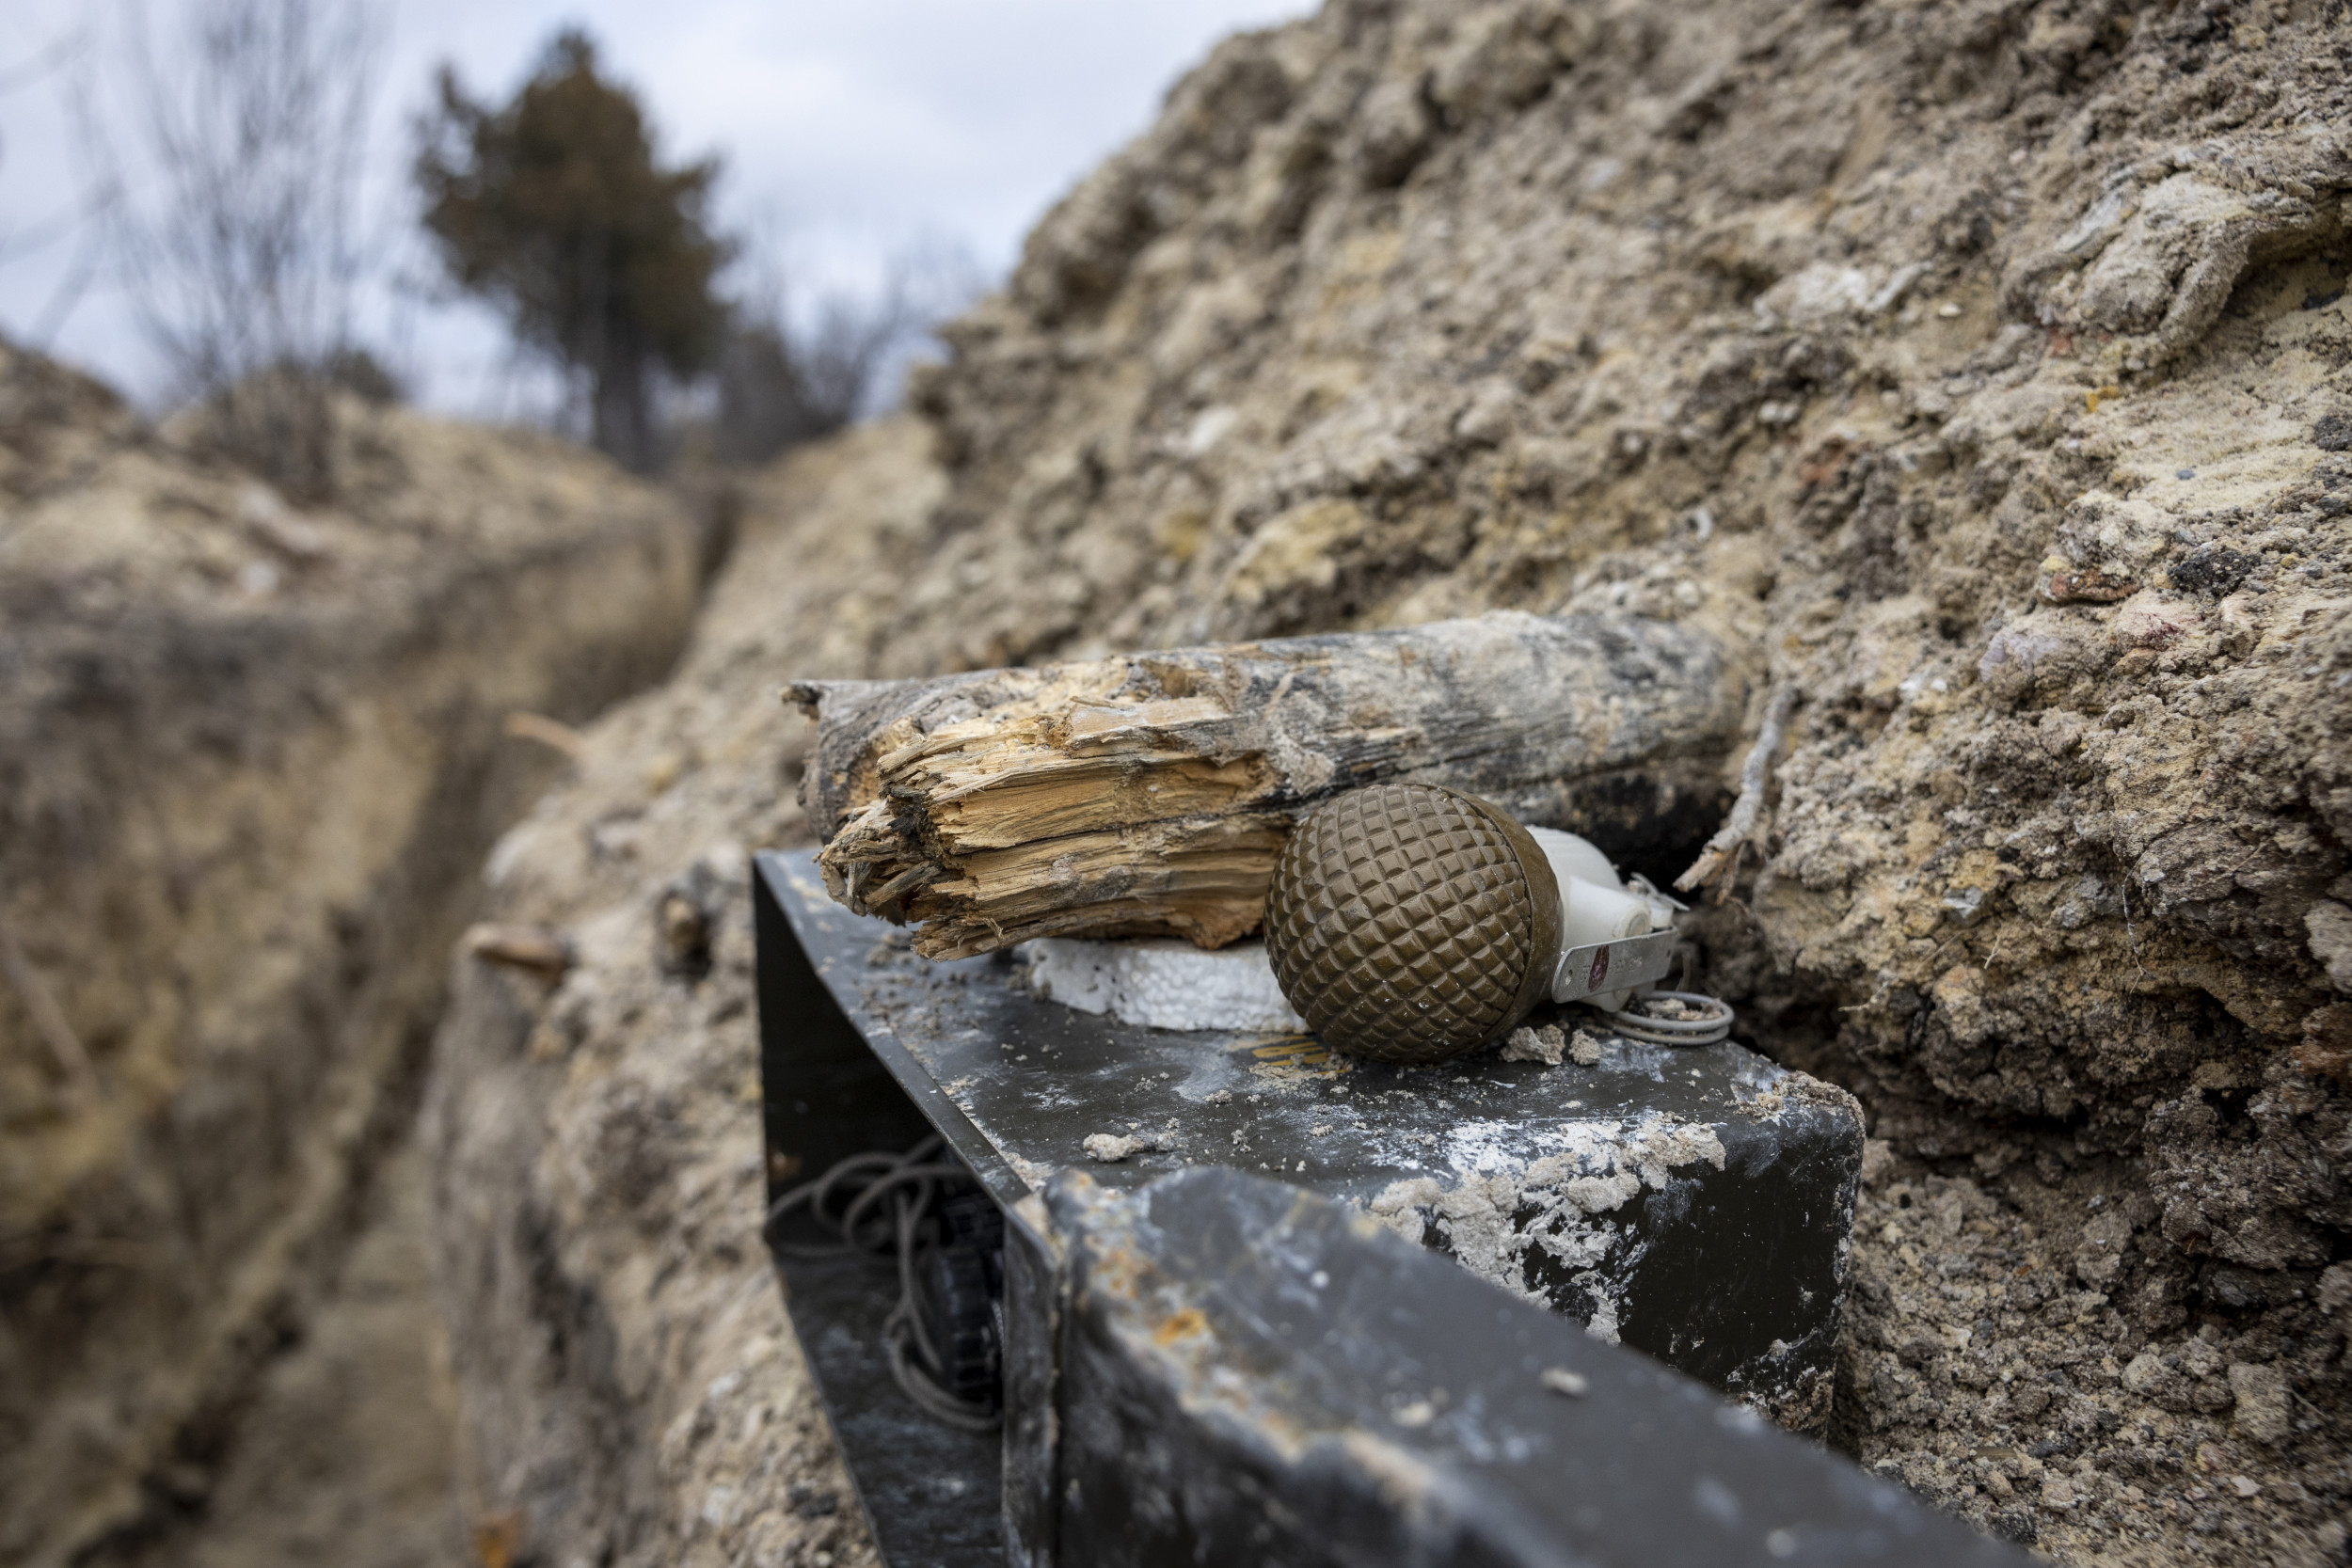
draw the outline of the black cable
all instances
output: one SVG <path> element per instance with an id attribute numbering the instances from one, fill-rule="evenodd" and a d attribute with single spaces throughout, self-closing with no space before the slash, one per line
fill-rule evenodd
<path id="1" fill-rule="evenodd" d="M 883 1349 L 895 1382 L 920 1409 L 947 1425 L 973 1432 L 996 1431 L 1002 1419 L 995 1407 L 961 1399 L 942 1385 L 946 1366 L 915 1283 L 916 1259 L 931 1239 L 934 1202 L 954 1188 L 977 1184 L 961 1164 L 934 1158 L 944 1151 L 944 1139 L 934 1132 L 899 1155 L 878 1151 L 846 1157 L 818 1177 L 781 1194 L 769 1208 L 762 1234 L 779 1256 L 805 1260 L 894 1254 L 900 1296 L 882 1324 Z M 828 1243 L 789 1243 L 781 1239 L 782 1223 L 795 1211 L 803 1210 L 814 1226 L 841 1239 Z"/>

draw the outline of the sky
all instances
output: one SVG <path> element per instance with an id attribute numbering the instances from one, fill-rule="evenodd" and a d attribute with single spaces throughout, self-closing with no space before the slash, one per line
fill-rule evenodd
<path id="1" fill-rule="evenodd" d="M 546 379 L 516 364 L 493 315 L 448 296 L 417 233 L 405 179 L 412 119 L 429 99 L 435 68 L 448 60 L 476 99 L 505 100 L 561 25 L 581 24 L 598 43 L 605 70 L 635 89 L 655 121 L 664 159 L 723 158 L 718 218 L 751 242 L 750 269 L 786 277 L 803 305 L 828 290 L 872 291 L 895 256 L 913 248 L 966 253 L 987 281 L 1002 277 L 1033 222 L 1087 170 L 1149 124 L 1167 87 L 1225 34 L 1305 13 L 1304 0 L 392 0 L 378 5 L 386 39 L 363 203 L 376 237 L 360 333 L 429 406 L 478 417 L 516 417 L 548 395 Z M 10 25 L 0 29 L 0 332 L 87 368 L 151 405 L 166 382 L 128 293 L 110 277 L 73 292 L 77 208 L 86 181 L 72 131 L 73 103 L 108 103 L 87 84 L 123 81 L 123 31 L 143 11 L 151 37 L 168 39 L 190 0 L 5 0 Z"/>

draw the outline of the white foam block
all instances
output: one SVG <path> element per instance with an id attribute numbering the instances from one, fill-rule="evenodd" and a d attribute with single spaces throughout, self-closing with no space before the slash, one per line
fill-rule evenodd
<path id="1" fill-rule="evenodd" d="M 1030 981 L 1038 995 L 1081 1010 L 1109 1015 L 1141 1026 L 1179 1030 L 1304 1032 L 1307 1026 L 1280 992 L 1262 941 L 1247 941 L 1210 952 L 1176 939 L 1117 941 L 1042 939 L 1023 944 L 1019 954 L 1030 963 Z"/>

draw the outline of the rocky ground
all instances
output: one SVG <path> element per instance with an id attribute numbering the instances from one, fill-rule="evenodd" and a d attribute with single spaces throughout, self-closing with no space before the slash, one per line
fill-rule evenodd
<path id="1" fill-rule="evenodd" d="M 2352 568 L 2351 12 L 2319 0 L 1660 4 L 1655 0 L 1336 0 L 1308 22 L 1229 41 L 1172 92 L 1158 122 L 1041 222 L 1009 286 L 959 324 L 903 418 L 794 456 L 747 493 L 740 541 L 674 678 L 595 724 L 572 771 L 488 857 L 489 911 L 571 943 L 561 978 L 461 956 L 422 1101 L 423 1220 L 463 1449 L 453 1503 L 358 1466 L 351 1486 L 413 1497 L 418 1543 L 464 1528 L 485 1562 L 870 1562 L 762 1253 L 745 852 L 809 838 L 793 795 L 808 735 L 775 693 L 791 677 L 896 675 L 1512 608 L 1661 616 L 1719 637 L 1758 721 L 1777 692 L 1795 704 L 1760 840 L 1698 925 L 1706 973 L 1761 1050 L 1854 1091 L 1872 1128 L 1832 1441 L 1931 1499 L 2069 1564 L 2346 1561 L 2352 1309 Z M 372 783 L 491 715 L 625 683 L 535 674 L 459 702 L 444 643 L 520 624 L 513 580 L 631 651 L 646 579 L 691 597 L 692 530 L 629 565 L 644 494 L 505 438 L 363 422 L 344 508 L 302 515 L 181 462 L 82 383 L 12 372 L 0 546 L 11 656 L 86 747 L 0 742 L 2 913 L 79 1030 L 102 1099 L 13 988 L 0 990 L 8 1116 L 0 1443 L 42 1462 L 0 1465 L 1 1556 L 57 1519 L 149 1519 L 208 1388 L 235 1387 L 260 1433 L 298 1431 L 334 1380 L 382 1352 L 433 1404 L 431 1338 L 302 1306 L 399 1251 L 299 1244 L 356 1223 L 398 1094 L 345 1097 L 335 1115 L 262 1117 L 342 1095 L 300 1055 L 198 1028 L 242 1006 L 169 966 L 260 941 L 269 962 L 237 971 L 326 1018 L 415 1018 L 351 998 L 433 996 L 458 909 L 380 880 L 408 848 L 453 888 L 487 831 Z M 295 1259 L 195 1296 L 238 1304 L 177 1382 L 72 1384 L 39 1336 L 153 1268 L 128 1221 L 206 1186 L 224 1127 L 338 1128 L 294 1231 L 275 1188 L 213 1224 L 216 1280 L 244 1257 Z M 272 1483 L 229 1456 L 185 1483 L 243 1544 L 263 1540 Z M 304 798 L 380 803 L 299 852 L 269 847 L 297 779 Z M 246 668 L 306 673 L 260 684 L 265 724 L 222 725 L 203 697 Z M 325 1055 L 366 1085 L 421 1054 L 384 1029 Z M 246 1140 L 221 1166 L 298 1171 L 303 1152 Z M 137 875 L 77 882 L 101 827 Z M 314 1348 L 271 1359 L 268 1325 L 308 1322 Z M 150 1149 L 163 1190 L 107 1183 Z M 91 828 L 72 801 L 138 802 Z"/>
<path id="2" fill-rule="evenodd" d="M 747 493 L 743 530 L 675 679 L 595 725 L 579 775 L 502 838 L 486 873 L 499 912 L 564 933 L 577 958 L 559 983 L 462 958 L 422 1120 L 442 1304 L 483 1514 L 514 1528 L 519 1548 L 551 1562 L 853 1564 L 873 1561 L 757 1234 L 763 1186 L 747 847 L 805 839 L 791 785 L 806 726 L 784 718 L 775 669 L 850 674 L 872 659 L 873 610 L 920 544 L 942 485 L 919 424 L 897 420 L 793 457 Z M 665 961 L 659 911 L 673 892 L 700 912 L 710 965 L 702 978 Z"/>
<path id="3" fill-rule="evenodd" d="M 451 1568 L 475 1555 L 470 1530 L 476 1517 L 462 1494 L 455 1401 L 442 1328 L 432 1299 L 423 1211 L 424 1177 L 412 1146 L 373 1170 L 358 1233 L 293 1338 L 258 1372 L 216 1466 L 188 1480 L 187 1514 L 151 1522 L 139 1539 L 118 1541 L 95 1560 L 124 1568 L 277 1568 L 333 1561 L 353 1568 Z"/>
<path id="4" fill-rule="evenodd" d="M 952 359 L 916 385 L 919 423 L 870 430 L 775 477 L 681 680 L 598 728 L 581 774 L 506 841 L 495 863 L 501 911 L 573 932 L 582 960 L 545 997 L 479 975 L 445 1028 L 434 1144 L 446 1262 L 461 1387 L 482 1378 L 483 1484 L 564 1559 L 803 1561 L 850 1549 L 807 1497 L 838 1494 L 752 1242 L 758 1185 L 741 937 L 699 985 L 663 974 L 652 914 L 667 888 L 700 889 L 727 930 L 746 848 L 803 838 L 790 790 L 805 736 L 771 694 L 789 676 L 909 674 L 1215 638 L 1403 623 L 1494 607 L 1611 610 L 1693 621 L 1732 647 L 1754 705 L 1796 693 L 1766 834 L 1703 926 L 1708 987 L 1737 1002 L 1762 1049 L 1854 1090 L 1880 1141 L 1862 1211 L 1836 1440 L 1937 1501 L 2070 1563 L 2342 1560 L 2350 1474 L 2346 988 L 2352 988 L 2351 673 L 2352 316 L 2344 194 L 2352 186 L 2352 17 L 2327 4 L 1592 4 L 1342 0 L 1300 24 L 1231 40 L 1172 93 L 1156 126 L 1048 214 L 1008 288 L 951 329 Z M 628 1481 L 599 1501 L 558 1479 L 590 1463 Z"/>
<path id="5" fill-rule="evenodd" d="M 574 721 L 665 673 L 697 601 L 708 531 L 688 507 L 551 438 L 463 428 L 354 400 L 339 408 L 334 503 L 300 507 L 205 450 L 199 420 L 153 429 L 103 388 L 38 356 L 0 347 L 0 1561 L 58 1562 L 86 1550 L 136 1554 L 237 1489 L 236 1436 L 248 1410 L 294 1395 L 271 1372 L 339 1276 L 365 1277 L 380 1261 L 351 1255 L 382 1165 L 406 1139 L 450 951 L 477 898 L 479 863 L 499 831 L 556 774 L 557 752 L 503 728 L 516 711 Z"/>
<path id="6" fill-rule="evenodd" d="M 1992 1182 L 1924 1170 L 1881 1153 L 1857 1214 L 1856 1275 L 1840 1391 L 1844 1443 L 1867 1464 L 1999 1535 L 2035 1545 L 2059 1562 L 2331 1562 L 2345 1552 L 2344 1450 L 2328 1433 L 2340 1417 L 2343 1333 L 2331 1323 L 2308 1337 L 2206 1313 L 2192 1334 L 2153 1336 L 2112 1307 L 2105 1290 L 2125 1260 L 2130 1234 L 2154 1218 L 2146 1194 L 2121 1180 L 2102 1192 L 2023 1171 Z M 2340 1287 L 2331 1300 L 2336 1320 L 2352 1308 Z"/>

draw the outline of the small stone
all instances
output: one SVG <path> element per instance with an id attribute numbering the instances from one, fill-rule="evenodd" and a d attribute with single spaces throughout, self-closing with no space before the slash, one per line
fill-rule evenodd
<path id="1" fill-rule="evenodd" d="M 804 1482 L 794 1482 L 787 1489 L 787 1506 L 791 1512 L 803 1517 L 814 1518 L 832 1516 L 838 1508 L 838 1497 L 832 1491 Z"/>
<path id="2" fill-rule="evenodd" d="M 1599 1040 L 1581 1028 L 1568 1040 L 1567 1054 L 1578 1066 L 1590 1067 L 1597 1066 L 1601 1058 L 1601 1046 Z"/>
<path id="3" fill-rule="evenodd" d="M 1518 1027 L 1508 1037 L 1501 1054 L 1502 1060 L 1539 1062 L 1550 1068 L 1559 1066 L 1567 1041 L 1557 1024 L 1548 1024 L 1539 1028 Z"/>
<path id="4" fill-rule="evenodd" d="M 2334 900 L 2324 899 L 2316 901 L 2304 915 L 2311 954 L 2327 971 L 2330 984 L 2339 991 L 2352 992 L 2352 908 Z"/>
<path id="5" fill-rule="evenodd" d="M 723 865 L 739 857 L 740 851 L 721 849 L 705 855 L 673 879 L 660 890 L 654 906 L 654 958 L 661 974 L 697 984 L 710 974 L 719 931 L 737 891 Z"/>
<path id="6" fill-rule="evenodd" d="M 2051 570 L 2045 561 L 2046 577 L 2042 589 L 2044 597 L 2053 604 L 2114 603 L 2127 598 L 2138 590 L 2139 584 L 2136 578 L 2124 573 L 2113 573 L 2098 568 L 2074 568 L 2070 562 Z"/>
<path id="7" fill-rule="evenodd" d="M 2324 1270 L 2319 1278 L 2318 1303 L 2323 1312 L 2332 1316 L 2352 1307 L 2352 1263 L 2336 1263 Z"/>
<path id="8" fill-rule="evenodd" d="M 1544 1370 L 1540 1374 L 1540 1382 L 1547 1390 L 1571 1398 L 1581 1398 L 1589 1392 L 1591 1380 L 1583 1374 L 1561 1368 L 1551 1367 Z"/>
<path id="9" fill-rule="evenodd" d="M 2284 1370 L 2277 1366 L 2235 1363 L 2227 1368 L 2227 1379 L 2235 1402 L 2233 1427 L 2235 1433 L 2261 1443 L 2279 1443 L 2291 1433 L 2291 1396 Z"/>
<path id="10" fill-rule="evenodd" d="M 2259 1495 L 2262 1489 L 2261 1484 L 2246 1475 L 2240 1474 L 2232 1477 L 2229 1483 L 2233 1491 L 2241 1498 L 2251 1498 Z"/>
<path id="11" fill-rule="evenodd" d="M 2166 1377 L 2169 1371 L 2159 1354 L 2153 1350 L 2143 1351 L 2122 1369 L 2120 1381 L 2127 1391 L 2144 1398 L 2152 1396 Z"/>
<path id="12" fill-rule="evenodd" d="M 1151 1140 L 1143 1137 L 1098 1132 L 1086 1137 L 1082 1144 L 1083 1150 L 1089 1158 L 1102 1163 L 1116 1163 L 1152 1147 Z"/>
<path id="13" fill-rule="evenodd" d="M 2133 1231 L 2129 1216 L 2120 1210 L 2110 1209 L 2093 1215 L 2084 1227 L 2081 1242 L 2073 1259 L 2074 1270 L 2080 1281 L 2095 1290 L 2106 1290 L 2120 1272 Z"/>

